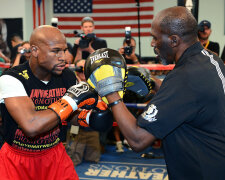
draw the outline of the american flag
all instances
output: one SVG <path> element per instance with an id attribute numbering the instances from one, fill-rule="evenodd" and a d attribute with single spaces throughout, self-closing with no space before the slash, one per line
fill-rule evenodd
<path id="1" fill-rule="evenodd" d="M 45 9 L 45 0 L 34 0 L 32 1 L 33 9 L 33 29 L 34 29 L 39 26 L 41 25 L 45 25 L 46 24 Z"/>
<path id="2" fill-rule="evenodd" d="M 95 34 L 99 37 L 124 37 L 125 27 L 131 27 L 132 36 L 138 36 L 138 7 L 139 7 L 140 17 L 140 36 L 150 36 L 150 29 L 153 16 L 154 7 L 153 6 L 154 0 L 139 0 L 139 6 L 137 6 L 137 0 L 53 0 L 53 6 L 54 12 L 53 16 L 58 18 L 58 28 L 62 30 L 66 37 L 74 37 L 73 31 L 76 30 L 80 32 L 81 21 L 83 17 L 89 16 L 93 18 L 95 23 Z"/>

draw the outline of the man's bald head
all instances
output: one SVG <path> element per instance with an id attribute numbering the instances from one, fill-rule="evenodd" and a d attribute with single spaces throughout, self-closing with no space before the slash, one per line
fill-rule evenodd
<path id="1" fill-rule="evenodd" d="M 57 28 L 49 25 L 44 25 L 36 28 L 32 33 L 30 39 L 30 45 L 41 46 L 42 44 L 49 45 L 53 44 L 59 41 L 65 40 L 66 43 L 66 39 L 62 32 Z"/>
<path id="2" fill-rule="evenodd" d="M 175 6 L 177 7 L 173 7 L 165 9 L 158 13 L 154 19 L 158 21 L 160 25 L 161 32 L 170 36 L 171 35 L 177 35 L 181 38 L 182 38 L 184 42 L 187 41 L 198 38 L 197 37 L 197 22 L 196 20 L 189 10 L 185 7 L 179 6 Z M 189 38 L 192 37 L 191 39 Z"/>

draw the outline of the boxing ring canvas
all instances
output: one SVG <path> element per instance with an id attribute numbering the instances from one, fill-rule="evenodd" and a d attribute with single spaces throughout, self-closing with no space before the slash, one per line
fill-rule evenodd
<path id="1" fill-rule="evenodd" d="M 167 170 L 166 169 L 166 165 L 164 159 L 162 158 L 157 159 L 157 158 L 152 159 L 146 158 L 141 157 L 142 154 L 151 151 L 155 153 L 156 157 L 162 155 L 162 149 L 156 149 L 150 148 L 140 153 L 136 153 L 132 151 L 127 150 L 123 153 L 117 153 L 115 150 L 115 146 L 107 145 L 105 153 L 101 155 L 100 163 L 91 163 L 85 161 L 76 167 L 75 168 L 78 175 L 81 180 L 110 180 L 129 180 L 133 179 L 148 180 L 168 180 Z"/>

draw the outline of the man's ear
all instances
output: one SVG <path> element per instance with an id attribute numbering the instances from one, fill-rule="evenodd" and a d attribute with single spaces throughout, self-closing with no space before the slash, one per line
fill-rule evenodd
<path id="1" fill-rule="evenodd" d="M 170 43 L 172 48 L 175 47 L 177 47 L 180 43 L 180 37 L 176 35 L 171 35 L 170 37 L 169 35 Z"/>
<path id="2" fill-rule="evenodd" d="M 32 56 L 37 57 L 38 55 L 38 50 L 36 46 L 32 45 L 31 48 L 31 50 Z"/>

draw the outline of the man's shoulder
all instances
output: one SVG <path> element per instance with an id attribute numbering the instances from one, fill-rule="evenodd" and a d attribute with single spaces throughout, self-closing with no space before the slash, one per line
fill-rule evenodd
<path id="1" fill-rule="evenodd" d="M 20 65 L 12 67 L 6 70 L 5 70 L 3 74 L 17 74 L 23 72 L 25 70 L 27 70 L 27 66 L 26 68 L 25 64 L 20 64 Z"/>
<path id="2" fill-rule="evenodd" d="M 29 72 L 28 67 L 26 64 L 26 63 L 19 65 L 8 69 L 3 72 L 2 75 L 9 75 L 14 77 L 22 81 L 24 80 L 28 80 L 30 76 Z"/>

